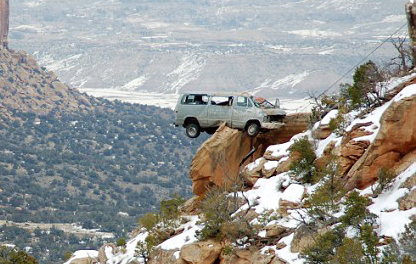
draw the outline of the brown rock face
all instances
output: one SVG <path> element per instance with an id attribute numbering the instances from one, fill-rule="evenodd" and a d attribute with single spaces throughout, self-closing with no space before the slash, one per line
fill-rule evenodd
<path id="1" fill-rule="evenodd" d="M 189 244 L 183 246 L 181 250 L 180 256 L 186 263 L 191 264 L 213 264 L 218 258 L 222 249 L 221 243 L 217 242 L 207 240 L 209 241 L 201 241 Z"/>
<path id="2" fill-rule="evenodd" d="M 393 170 L 397 173 L 399 173 L 414 161 L 416 146 L 416 95 L 393 103 L 390 106 L 385 112 L 381 119 L 381 128 L 375 140 L 355 163 L 348 172 L 346 176 L 347 181 L 346 188 L 351 189 L 356 187 L 360 188 L 364 188 L 376 181 L 378 172 L 382 167 Z"/>
<path id="3" fill-rule="evenodd" d="M 281 128 L 277 130 L 273 130 L 253 138 L 248 137 L 244 132 L 229 128 L 224 125 L 219 128 L 214 135 L 201 145 L 196 154 L 192 162 L 190 170 L 190 176 L 193 181 L 193 193 L 199 196 L 203 196 L 208 188 L 212 186 L 228 186 L 236 180 L 240 170 L 239 165 L 242 160 L 254 146 L 258 149 L 255 153 L 246 163 L 246 164 L 263 155 L 268 146 L 289 141 L 292 136 L 305 130 L 309 123 L 309 114 L 305 113 L 287 115 L 284 121 L 285 125 Z"/>

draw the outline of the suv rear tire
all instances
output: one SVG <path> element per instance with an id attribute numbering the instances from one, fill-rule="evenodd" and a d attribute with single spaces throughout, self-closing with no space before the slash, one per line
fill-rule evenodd
<path id="1" fill-rule="evenodd" d="M 258 132 L 259 134 L 260 129 L 259 125 L 255 122 L 252 122 L 248 123 L 248 124 L 246 128 L 246 132 L 248 136 L 253 137 L 257 136 Z"/>
<path id="2" fill-rule="evenodd" d="M 200 135 L 201 129 L 199 125 L 195 123 L 190 123 L 186 125 L 186 133 L 188 137 L 192 138 L 196 138 Z"/>

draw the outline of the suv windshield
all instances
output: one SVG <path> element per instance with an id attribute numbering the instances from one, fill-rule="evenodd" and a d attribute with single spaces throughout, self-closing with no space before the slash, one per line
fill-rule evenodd
<path id="1" fill-rule="evenodd" d="M 260 108 L 260 104 L 253 98 L 255 97 L 250 97 L 251 100 L 257 108 Z"/>

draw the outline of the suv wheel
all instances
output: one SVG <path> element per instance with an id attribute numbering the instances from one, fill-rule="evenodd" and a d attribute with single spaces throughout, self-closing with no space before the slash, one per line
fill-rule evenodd
<path id="1" fill-rule="evenodd" d="M 189 123 L 186 127 L 186 132 L 187 136 L 191 138 L 195 138 L 199 136 L 201 131 L 201 130 L 198 124 L 194 123 Z"/>
<path id="2" fill-rule="evenodd" d="M 258 124 L 254 122 L 252 122 L 247 125 L 246 133 L 247 131 L 248 136 L 253 137 L 255 137 L 259 132 L 260 128 Z"/>

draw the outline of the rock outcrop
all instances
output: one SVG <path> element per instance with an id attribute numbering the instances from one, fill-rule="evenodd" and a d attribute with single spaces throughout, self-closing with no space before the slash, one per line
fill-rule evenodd
<path id="1" fill-rule="evenodd" d="M 0 0 L 0 46 L 7 46 L 7 40 L 9 29 L 9 13 L 10 15 L 9 6 L 9 0 Z"/>
<path id="2" fill-rule="evenodd" d="M 392 170 L 397 174 L 414 162 L 416 155 L 416 120 L 415 116 L 416 110 L 416 96 L 401 99 L 399 102 L 393 102 L 383 114 L 380 121 L 381 127 L 373 143 L 365 149 L 364 147 L 360 148 L 356 152 L 359 158 L 349 170 L 346 176 L 346 186 L 348 190 L 356 187 L 361 189 L 366 187 L 375 182 L 378 173 L 381 168 Z M 364 144 L 358 142 L 355 144 Z"/>
<path id="3" fill-rule="evenodd" d="M 289 115 L 284 119 L 285 126 L 277 130 L 273 130 L 253 138 L 248 137 L 244 132 L 222 125 L 213 136 L 203 143 L 196 153 L 191 165 L 190 172 L 190 176 L 193 182 L 193 191 L 195 195 L 203 196 L 208 188 L 212 186 L 228 186 L 235 181 L 239 174 L 240 168 L 239 164 L 242 160 L 250 151 L 254 146 L 257 150 L 252 157 L 246 164 L 263 155 L 268 146 L 289 141 L 292 136 L 303 131 L 308 127 L 310 114 L 308 113 L 301 113 Z"/>

